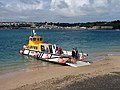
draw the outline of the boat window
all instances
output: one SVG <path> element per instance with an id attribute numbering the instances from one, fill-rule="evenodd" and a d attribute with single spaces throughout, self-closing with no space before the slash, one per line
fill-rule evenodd
<path id="1" fill-rule="evenodd" d="M 32 41 L 32 38 L 28 39 Z"/>
<path id="2" fill-rule="evenodd" d="M 32 49 L 32 46 L 29 47 Z"/>
<path id="3" fill-rule="evenodd" d="M 42 39 L 44 38 L 40 38 L 40 41 L 44 40 Z"/>
<path id="4" fill-rule="evenodd" d="M 53 53 L 52 49 L 52 45 L 49 45 L 50 54 L 51 53 Z"/>
<path id="5" fill-rule="evenodd" d="M 36 46 L 36 51 L 38 49 Z"/>
<path id="6" fill-rule="evenodd" d="M 53 44 L 53 49 L 55 49 L 56 48 Z"/>
<path id="7" fill-rule="evenodd" d="M 37 38 L 37 41 L 39 41 L 39 38 Z"/>
<path id="8" fill-rule="evenodd" d="M 30 46 L 30 49 L 36 49 L 37 50 L 38 49 L 37 46 Z"/>
<path id="9" fill-rule="evenodd" d="M 44 45 L 41 45 L 41 51 L 45 51 L 45 49 Z"/>
<path id="10" fill-rule="evenodd" d="M 33 41 L 36 41 L 36 38 L 33 38 Z"/>
<path id="11" fill-rule="evenodd" d="M 35 45 L 34 48 L 35 49 L 37 50 L 37 47 Z"/>
<path id="12" fill-rule="evenodd" d="M 34 49 L 34 46 L 30 46 L 31 49 Z"/>

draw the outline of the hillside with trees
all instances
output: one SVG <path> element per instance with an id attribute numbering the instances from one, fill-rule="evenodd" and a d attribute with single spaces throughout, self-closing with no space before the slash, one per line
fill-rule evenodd
<path id="1" fill-rule="evenodd" d="M 78 30 L 81 29 L 79 30 L 84 29 L 89 29 L 89 30 L 93 29 L 91 30 L 95 29 L 93 30 L 98 29 L 120 29 L 120 20 L 117 20 L 115 21 L 108 22 L 104 21 L 93 22 L 79 23 L 61 23 L 57 22 L 59 23 L 47 22 L 0 22 L 0 29 L 76 29 Z"/>

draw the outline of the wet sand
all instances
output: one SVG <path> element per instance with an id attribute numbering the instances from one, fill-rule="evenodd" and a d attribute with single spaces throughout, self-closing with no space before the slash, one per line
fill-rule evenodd
<path id="1" fill-rule="evenodd" d="M 88 66 L 79 67 L 75 68 L 68 66 L 64 66 L 44 68 L 35 68 L 37 69 L 27 71 L 8 74 L 0 76 L 0 90 L 38 90 L 76 90 L 100 90 L 98 89 L 105 90 L 119 90 L 120 88 L 120 56 L 107 56 L 104 60 L 94 63 Z M 116 72 L 118 73 L 115 73 Z"/>

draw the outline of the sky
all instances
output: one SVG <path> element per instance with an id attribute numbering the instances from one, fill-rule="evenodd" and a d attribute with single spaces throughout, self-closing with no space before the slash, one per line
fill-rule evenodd
<path id="1" fill-rule="evenodd" d="M 66 22 L 73 23 L 82 22 L 86 22 L 103 21 L 107 21 L 120 20 L 120 0 L 0 0 L 0 22 L 24 21 L 27 22 Z"/>

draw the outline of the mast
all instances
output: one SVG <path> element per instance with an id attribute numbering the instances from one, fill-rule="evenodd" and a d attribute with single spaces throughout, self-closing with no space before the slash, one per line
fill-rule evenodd
<path id="1" fill-rule="evenodd" d="M 35 30 L 33 30 L 33 34 L 35 37 L 36 33 Z"/>

